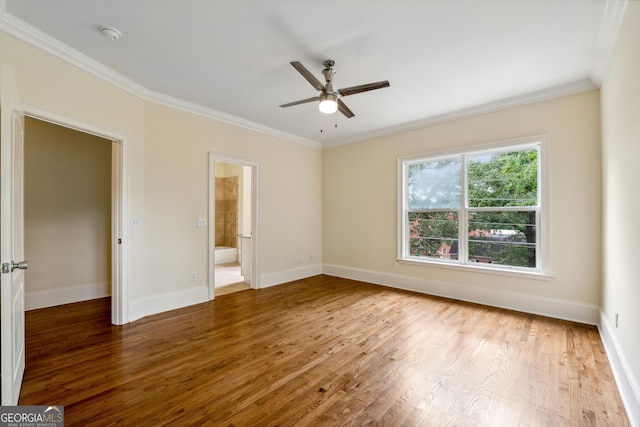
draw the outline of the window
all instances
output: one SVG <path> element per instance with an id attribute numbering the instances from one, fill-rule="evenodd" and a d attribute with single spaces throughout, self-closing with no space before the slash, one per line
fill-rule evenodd
<path id="1" fill-rule="evenodd" d="M 540 237 L 541 213 L 541 156 L 542 140 L 533 140 L 518 145 L 494 146 L 489 149 L 448 154 L 439 156 L 401 159 L 401 218 L 400 259 L 405 260 L 538 272 L 542 270 Z"/>

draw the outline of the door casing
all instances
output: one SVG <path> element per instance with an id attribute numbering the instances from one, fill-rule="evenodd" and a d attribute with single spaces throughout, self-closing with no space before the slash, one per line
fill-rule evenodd
<path id="1" fill-rule="evenodd" d="M 209 152 L 208 201 L 209 212 L 208 217 L 208 290 L 209 300 L 215 299 L 215 266 L 214 261 L 215 253 L 215 162 L 234 164 L 244 166 L 251 167 L 252 171 L 251 176 L 252 181 L 251 186 L 251 228 L 252 232 L 251 245 L 252 260 L 251 265 L 251 274 L 250 278 L 251 288 L 256 289 L 260 288 L 259 275 L 259 238 L 260 234 L 259 229 L 259 180 L 260 174 L 259 163 L 253 160 L 211 152 Z"/>
<path id="2" fill-rule="evenodd" d="M 29 117 L 113 141 L 112 147 L 112 181 L 111 186 L 112 222 L 111 226 L 112 232 L 112 273 L 112 301 L 111 320 L 114 325 L 121 325 L 129 323 L 128 274 L 128 255 L 129 241 L 128 228 L 123 225 L 128 224 L 129 176 L 129 146 L 127 136 L 121 132 L 92 123 L 32 104 L 24 103 L 24 114 Z"/>

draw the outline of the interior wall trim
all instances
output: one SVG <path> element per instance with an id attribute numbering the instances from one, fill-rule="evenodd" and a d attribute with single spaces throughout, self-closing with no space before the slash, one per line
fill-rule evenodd
<path id="1" fill-rule="evenodd" d="M 603 311 L 600 311 L 600 317 L 598 327 L 605 351 L 611 366 L 615 380 L 617 385 L 631 425 L 634 426 L 640 426 L 640 382 L 635 378 L 625 355 L 617 339 L 611 323 Z"/>
<path id="2" fill-rule="evenodd" d="M 186 307 L 191 305 L 208 302 L 208 289 L 205 285 L 193 288 L 179 291 L 164 293 L 133 301 L 130 306 L 129 317 L 131 322 L 142 318 L 148 316 L 161 313 L 168 311 Z"/>
<path id="3" fill-rule="evenodd" d="M 19 19 L 5 12 L 0 18 L 0 30 L 1 30 L 74 66 L 125 91 L 146 101 L 176 109 L 189 113 L 227 123 L 242 128 L 315 148 L 322 148 L 322 143 L 288 133 L 209 108 L 153 91 L 148 89 L 50 36 Z"/>
<path id="4" fill-rule="evenodd" d="M 23 102 L 24 114 L 29 117 L 113 141 L 112 162 L 112 182 L 111 186 L 112 198 L 112 219 L 111 228 L 112 248 L 111 275 L 112 317 L 112 323 L 118 325 L 129 323 L 129 228 L 124 225 L 129 223 L 129 140 L 127 135 L 117 130 L 100 125 L 28 102 Z M 121 244 L 116 244 L 117 239 L 121 239 Z"/>
<path id="5" fill-rule="evenodd" d="M 591 78 L 599 87 L 602 84 L 608 63 L 613 52 L 624 15 L 628 4 L 628 0 L 607 0 L 605 6 L 605 12 L 601 24 L 597 40 L 596 50 L 597 56 L 597 63 L 593 71 Z"/>
<path id="6" fill-rule="evenodd" d="M 129 79 L 78 51 L 64 44 L 32 26 L 0 9 L 0 30 L 40 49 L 146 101 L 176 109 L 282 139 L 319 149 L 332 147 L 408 131 L 441 123 L 475 116 L 596 89 L 598 88 L 611 52 L 625 8 L 626 0 L 609 0 L 603 25 L 599 41 L 599 53 L 602 58 L 595 72 L 585 78 L 541 90 L 491 102 L 481 105 L 453 111 L 407 123 L 382 129 L 355 137 L 347 138 L 328 144 L 291 134 L 193 103 L 152 91 Z"/>
<path id="7" fill-rule="evenodd" d="M 524 106 L 557 98 L 581 93 L 597 89 L 598 85 L 591 80 L 587 78 L 581 80 L 575 81 L 541 90 L 503 99 L 442 114 L 428 117 L 396 126 L 381 129 L 367 135 L 368 139 L 378 138 L 398 133 L 405 132 L 453 121 L 460 120 L 503 110 Z M 357 137 L 349 139 L 346 138 L 329 144 L 325 143 L 324 148 L 348 144 L 363 139 Z"/>
<path id="8" fill-rule="evenodd" d="M 490 306 L 550 317 L 592 325 L 598 325 L 599 309 L 597 305 L 582 303 L 571 301 L 497 290 L 452 283 L 439 282 L 427 279 L 404 276 L 342 266 L 324 264 L 323 273 L 329 275 L 372 283 L 390 287 Z"/>
<path id="9" fill-rule="evenodd" d="M 111 295 L 111 282 L 102 282 L 98 283 L 93 283 L 71 287 L 62 288 L 25 293 L 25 310 L 31 310 L 50 307 L 99 298 L 107 297 Z"/>
<path id="10" fill-rule="evenodd" d="M 321 264 L 315 264 L 313 265 L 305 266 L 272 273 L 262 274 L 260 277 L 260 288 L 264 288 L 278 285 L 293 281 L 315 276 L 323 273 L 323 268 Z"/>

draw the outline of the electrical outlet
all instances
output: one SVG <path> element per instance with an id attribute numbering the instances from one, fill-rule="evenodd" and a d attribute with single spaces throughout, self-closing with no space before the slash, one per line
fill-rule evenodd
<path id="1" fill-rule="evenodd" d="M 313 256 L 311 255 L 309 255 L 309 260 L 310 262 L 313 261 Z"/>
<path id="2" fill-rule="evenodd" d="M 205 218 L 198 218 L 197 221 L 197 227 L 206 227 L 207 225 L 207 219 Z"/>
<path id="3" fill-rule="evenodd" d="M 303 259 L 301 258 L 303 257 L 299 257 L 297 260 L 298 265 L 299 264 L 302 264 Z"/>
<path id="4" fill-rule="evenodd" d="M 141 220 L 138 218 L 132 218 L 131 221 L 131 226 L 132 228 L 136 228 L 140 226 L 141 224 Z"/>
<path id="5" fill-rule="evenodd" d="M 195 272 L 191 272 L 190 275 L 190 280 L 192 281 L 196 281 L 197 279 L 197 273 Z"/>

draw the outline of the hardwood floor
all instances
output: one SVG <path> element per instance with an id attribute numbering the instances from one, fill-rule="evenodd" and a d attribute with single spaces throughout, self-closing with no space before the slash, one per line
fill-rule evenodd
<path id="1" fill-rule="evenodd" d="M 25 378 L 20 399 L 20 405 L 64 405 L 66 426 L 157 426 L 161 425 L 280 426 L 292 425 L 331 426 L 479 426 L 542 426 L 629 425 L 596 327 L 417 294 L 329 276 L 319 276 L 275 287 L 223 295 L 211 302 L 153 316 L 119 327 L 109 325 L 110 301 L 104 299 L 27 312 L 27 357 Z"/>

